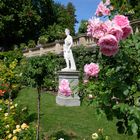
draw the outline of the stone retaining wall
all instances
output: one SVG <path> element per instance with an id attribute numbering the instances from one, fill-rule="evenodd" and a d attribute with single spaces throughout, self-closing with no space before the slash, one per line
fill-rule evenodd
<path id="1" fill-rule="evenodd" d="M 62 40 L 58 41 L 56 41 L 52 43 L 47 43 L 49 44 L 42 45 L 39 47 L 28 49 L 23 51 L 23 55 L 27 57 L 38 56 L 39 56 L 49 53 L 47 52 L 52 52 L 58 54 L 60 54 L 62 52 L 63 48 L 64 41 Z M 87 47 L 91 47 L 96 46 L 96 45 L 93 39 L 92 39 L 84 34 L 82 35 L 81 35 L 77 37 L 73 38 L 73 46 L 71 47 L 74 47 L 82 45 Z"/>

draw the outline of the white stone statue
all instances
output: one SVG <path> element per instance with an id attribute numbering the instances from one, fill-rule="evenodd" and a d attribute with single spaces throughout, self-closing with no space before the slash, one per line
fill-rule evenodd
<path id="1" fill-rule="evenodd" d="M 72 52 L 71 47 L 73 44 L 73 39 L 71 35 L 70 36 L 70 32 L 69 29 L 65 29 L 65 33 L 67 37 L 66 37 L 64 42 L 66 43 L 63 45 L 63 48 L 64 58 L 66 62 L 66 68 L 62 69 L 62 71 L 71 71 L 72 70 L 73 71 L 74 70 L 75 72 L 76 68 L 76 67 L 74 59 Z"/>

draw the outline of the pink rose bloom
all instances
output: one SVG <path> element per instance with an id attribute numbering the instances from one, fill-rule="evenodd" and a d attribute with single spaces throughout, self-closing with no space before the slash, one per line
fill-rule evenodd
<path id="1" fill-rule="evenodd" d="M 93 32 L 94 34 L 94 29 L 95 29 L 97 25 L 102 23 L 99 18 L 94 17 L 94 18 L 88 20 L 87 33 L 88 36 L 92 36 Z"/>
<path id="2" fill-rule="evenodd" d="M 110 15 L 110 9 L 105 6 L 108 6 L 101 1 L 99 4 L 95 13 L 96 16 L 109 15 Z"/>
<path id="3" fill-rule="evenodd" d="M 116 15 L 113 20 L 113 22 L 122 28 L 128 26 L 129 26 L 129 21 L 127 17 L 123 15 Z"/>
<path id="4" fill-rule="evenodd" d="M 119 49 L 118 45 L 118 41 L 115 36 L 109 34 L 99 39 L 98 44 L 100 46 L 100 50 L 104 55 L 109 56 L 115 55 L 118 51 L 118 47 Z"/>
<path id="5" fill-rule="evenodd" d="M 62 80 L 61 81 L 59 86 L 59 90 L 60 94 L 61 94 L 65 96 L 70 96 L 72 92 L 70 88 L 68 80 L 64 79 Z"/>
<path id="6" fill-rule="evenodd" d="M 96 27 L 94 30 L 93 35 L 92 33 L 92 37 L 98 39 L 102 37 L 106 34 L 107 30 L 107 26 L 103 23 L 102 23 L 97 26 Z"/>
<path id="7" fill-rule="evenodd" d="M 88 80 L 84 80 L 83 83 L 86 84 L 90 81 Z"/>
<path id="8" fill-rule="evenodd" d="M 109 28 L 111 28 L 113 26 L 113 22 L 111 20 L 107 20 L 103 23 Z"/>
<path id="9" fill-rule="evenodd" d="M 85 72 L 87 76 L 92 76 L 95 77 L 93 76 L 97 77 L 100 70 L 99 67 L 99 65 L 94 63 L 89 63 L 91 64 L 86 64 L 84 67 L 84 72 Z"/>
<path id="10" fill-rule="evenodd" d="M 110 5 L 110 0 L 105 0 L 107 1 L 103 4 L 107 6 Z"/>
<path id="11" fill-rule="evenodd" d="M 108 29 L 107 34 L 110 34 L 115 36 L 118 41 L 122 39 L 123 33 L 123 32 L 120 26 L 116 25 L 116 24 L 109 20 L 104 23 L 107 25 L 108 25 Z"/>
<path id="12" fill-rule="evenodd" d="M 107 27 L 108 29 L 107 25 L 102 22 L 101 22 L 99 18 L 93 18 L 88 21 L 87 31 L 87 35 L 97 39 L 99 39 L 99 38 L 104 36 L 107 31 Z"/>
<path id="13" fill-rule="evenodd" d="M 123 32 L 121 28 L 116 26 L 117 27 L 113 27 L 109 30 L 108 34 L 112 34 L 111 35 L 115 36 L 118 41 L 122 39 L 123 33 Z"/>
<path id="14" fill-rule="evenodd" d="M 122 39 L 126 39 L 132 32 L 132 27 L 131 26 L 127 26 L 122 28 L 123 34 Z"/>
<path id="15" fill-rule="evenodd" d="M 103 13 L 103 15 L 110 15 L 110 9 L 108 8 L 106 8 Z"/>

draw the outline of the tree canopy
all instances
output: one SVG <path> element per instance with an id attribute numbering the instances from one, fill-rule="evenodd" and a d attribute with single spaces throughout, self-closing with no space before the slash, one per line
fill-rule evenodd
<path id="1" fill-rule="evenodd" d="M 49 31 L 50 33 L 50 29 L 55 26 L 55 27 L 64 32 L 64 28 L 69 28 L 73 34 L 75 33 L 74 28 L 74 26 L 76 22 L 75 9 L 72 3 L 70 3 L 66 6 L 62 5 L 63 4 L 56 3 L 52 0 L 22 0 L 18 1 L 10 0 L 0 0 L 0 47 L 6 50 L 12 49 L 12 48 L 15 44 L 19 45 L 21 43 L 26 43 L 30 40 L 36 40 L 40 37 L 38 36 L 45 34 Z M 53 41 L 57 38 L 54 37 L 55 35 L 48 41 Z M 58 32 L 60 36 L 61 36 L 59 32 Z"/>
<path id="2" fill-rule="evenodd" d="M 86 33 L 87 31 L 87 22 L 89 21 L 85 20 L 81 20 L 80 25 L 78 31 L 78 33 Z"/>
<path id="3" fill-rule="evenodd" d="M 115 0 L 111 0 L 111 2 L 114 7 L 114 8 L 116 11 L 117 12 L 121 14 L 125 14 L 125 15 L 129 16 L 130 20 L 139 19 L 140 19 L 140 1 L 138 0 L 120 0 L 122 1 Z"/>

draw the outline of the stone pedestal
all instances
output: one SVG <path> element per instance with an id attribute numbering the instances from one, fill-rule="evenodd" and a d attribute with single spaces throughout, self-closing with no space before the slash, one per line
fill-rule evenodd
<path id="1" fill-rule="evenodd" d="M 69 81 L 71 90 L 72 90 L 72 94 L 71 96 L 67 97 L 58 92 L 58 95 L 56 97 L 56 102 L 58 105 L 65 106 L 80 106 L 80 99 L 78 95 L 78 91 L 79 77 L 79 71 L 72 71 L 68 70 L 70 71 L 59 71 L 58 73 L 59 81 L 59 85 L 62 79 L 67 79 Z"/>

